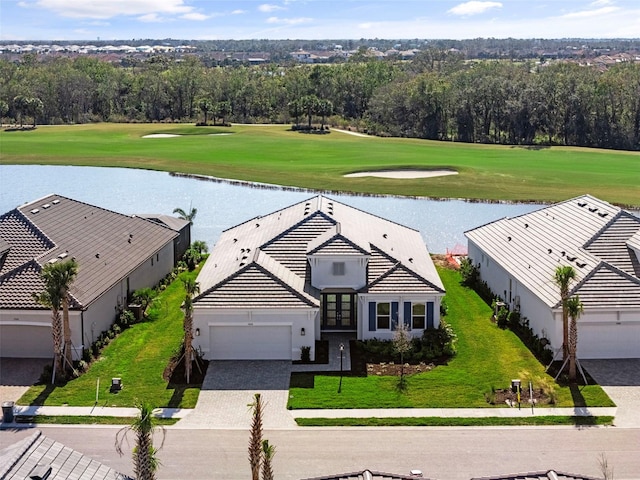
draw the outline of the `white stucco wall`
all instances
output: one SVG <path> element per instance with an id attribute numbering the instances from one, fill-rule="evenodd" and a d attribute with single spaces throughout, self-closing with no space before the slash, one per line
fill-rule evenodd
<path id="1" fill-rule="evenodd" d="M 205 359 L 211 359 L 209 330 L 211 326 L 222 325 L 228 326 L 275 325 L 287 325 L 291 327 L 291 360 L 299 360 L 302 346 L 311 346 L 310 355 L 311 359 L 315 360 L 315 348 L 316 332 L 319 332 L 318 321 L 318 309 L 270 309 L 258 310 L 220 309 L 195 306 L 193 315 L 194 325 L 194 332 L 199 329 L 200 335 L 194 337 L 194 347 L 202 350 Z M 304 328 L 304 335 L 301 333 Z"/>
<path id="2" fill-rule="evenodd" d="M 348 256 L 344 255 L 338 256 L 321 255 L 317 256 L 310 256 L 309 261 L 311 268 L 311 284 L 316 288 L 321 290 L 329 288 L 351 288 L 356 290 L 366 285 L 366 269 L 368 261 L 367 257 L 363 256 Z M 345 264 L 344 275 L 333 275 L 333 264 L 336 262 L 341 262 Z"/>

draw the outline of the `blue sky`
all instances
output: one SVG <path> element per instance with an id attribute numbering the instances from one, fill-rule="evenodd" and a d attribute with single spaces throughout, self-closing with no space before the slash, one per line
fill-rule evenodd
<path id="1" fill-rule="evenodd" d="M 485 0 L 463 1 L 435 0 L 278 0 L 235 1 L 217 0 L 0 0 L 0 40 L 112 40 L 173 38 L 178 39 L 333 39 L 386 38 L 394 39 L 431 38 L 461 39 L 482 37 L 547 38 L 640 38 L 640 0 Z"/>

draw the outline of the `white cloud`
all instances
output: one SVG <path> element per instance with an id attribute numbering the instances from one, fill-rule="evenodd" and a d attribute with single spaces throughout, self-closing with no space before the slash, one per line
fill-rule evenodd
<path id="1" fill-rule="evenodd" d="M 149 23 L 159 23 L 163 21 L 163 20 L 158 14 L 154 13 L 150 13 L 150 14 L 143 15 L 138 17 L 138 20 L 142 22 Z"/>
<path id="2" fill-rule="evenodd" d="M 184 0 L 37 0 L 37 6 L 54 12 L 65 17 L 106 19 L 118 16 L 137 16 L 148 17 L 160 14 L 186 14 L 192 12 L 193 8 L 184 4 Z"/>
<path id="3" fill-rule="evenodd" d="M 194 12 L 192 13 L 188 13 L 184 15 L 180 17 L 187 20 L 199 21 L 203 21 L 208 19 L 212 16 Z"/>
<path id="4" fill-rule="evenodd" d="M 608 14 L 615 12 L 619 10 L 619 8 L 614 6 L 604 7 L 592 10 L 586 10 L 578 12 L 574 12 L 566 14 L 561 17 L 565 18 L 586 18 L 602 16 Z"/>
<path id="5" fill-rule="evenodd" d="M 447 12 L 455 15 L 466 16 L 474 15 L 483 13 L 488 10 L 495 8 L 502 8 L 503 4 L 501 2 L 485 1 L 468 1 L 470 2 L 462 3 L 448 10 Z"/>
<path id="6" fill-rule="evenodd" d="M 602 6 L 611 5 L 615 3 L 611 0 L 595 0 L 589 4 L 591 5 L 589 6 L 595 6 L 593 7 Z"/>
<path id="7" fill-rule="evenodd" d="M 312 19 L 307 17 L 291 18 L 285 18 L 271 17 L 267 19 L 267 23 L 273 24 L 296 25 L 302 24 L 304 23 L 308 23 L 312 21 Z"/>
<path id="8" fill-rule="evenodd" d="M 236 10 L 234 10 L 230 13 L 233 15 L 238 15 L 248 13 L 244 10 L 238 9 Z"/>
<path id="9" fill-rule="evenodd" d="M 284 7 L 278 6 L 279 5 L 267 4 L 261 4 L 258 8 L 259 11 L 265 13 L 269 13 L 280 10 L 284 10 Z"/>

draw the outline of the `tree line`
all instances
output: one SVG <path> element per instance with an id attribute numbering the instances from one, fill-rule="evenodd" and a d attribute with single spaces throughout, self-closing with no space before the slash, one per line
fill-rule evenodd
<path id="1" fill-rule="evenodd" d="M 640 150 L 640 63 L 622 63 L 604 71 L 567 62 L 540 63 L 503 61 L 467 61 L 460 52 L 434 49 L 423 50 L 411 61 L 371 59 L 364 49 L 344 63 L 327 65 L 241 65 L 206 67 L 196 55 L 177 59 L 157 55 L 145 61 L 131 59 L 116 65 L 96 57 L 57 58 L 42 60 L 26 54 L 19 64 L 0 59 L 0 113 L 5 120 L 21 123 L 25 117 L 44 124 L 104 122 L 166 122 L 173 121 L 297 123 L 302 119 L 344 127 L 350 126 L 373 134 L 466 142 L 524 145 L 568 145 L 633 150 Z"/>

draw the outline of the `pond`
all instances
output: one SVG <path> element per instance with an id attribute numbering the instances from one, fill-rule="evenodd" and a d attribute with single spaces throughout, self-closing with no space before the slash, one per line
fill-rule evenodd
<path id="1" fill-rule="evenodd" d="M 318 193 L 274 186 L 252 186 L 232 184 L 226 181 L 208 181 L 173 175 L 163 172 L 118 168 L 22 165 L 0 165 L 0 215 L 24 203 L 33 201 L 49 194 L 54 193 L 125 214 L 170 214 L 178 207 L 186 211 L 192 206 L 198 209 L 192 232 L 192 240 L 204 240 L 212 248 L 222 231 L 256 216 L 263 215 L 313 196 Z M 330 197 L 344 203 L 419 230 L 422 234 L 431 253 L 443 253 L 459 244 L 467 246 L 464 231 L 506 216 L 512 217 L 533 211 L 542 205 L 527 204 L 473 203 L 460 200 L 432 200 L 416 198 L 384 197 L 326 194 Z"/>

